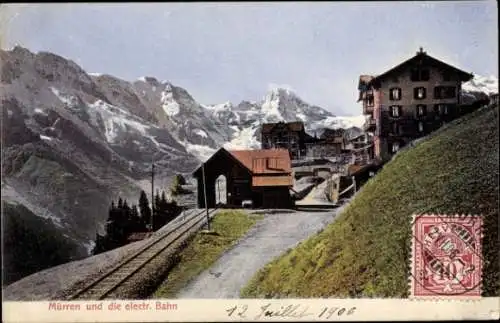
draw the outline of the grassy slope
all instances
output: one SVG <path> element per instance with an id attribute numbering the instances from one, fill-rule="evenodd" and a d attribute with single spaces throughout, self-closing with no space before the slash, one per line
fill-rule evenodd
<path id="1" fill-rule="evenodd" d="M 223 211 L 216 215 L 213 221 L 211 229 L 217 233 L 217 235 L 212 235 L 197 233 L 194 238 L 182 252 L 180 261 L 169 274 L 165 281 L 152 296 L 152 298 L 172 298 L 195 277 L 208 268 L 220 257 L 223 252 L 227 250 L 252 227 L 259 218 L 254 216 L 250 216 L 246 213 L 238 211 Z"/>
<path id="2" fill-rule="evenodd" d="M 411 214 L 421 212 L 483 214 L 485 218 L 483 249 L 483 296 L 499 295 L 498 249 L 500 249 L 498 235 L 498 180 L 499 176 L 498 137 L 498 108 L 487 108 L 475 112 L 453 122 L 434 133 L 429 140 L 425 140 L 412 149 L 400 153 L 366 184 L 350 206 L 341 214 L 337 221 L 330 225 L 321 233 L 307 240 L 291 251 L 275 260 L 258 273 L 242 291 L 242 297 L 403 297 L 407 296 L 408 288 L 411 224 Z"/>

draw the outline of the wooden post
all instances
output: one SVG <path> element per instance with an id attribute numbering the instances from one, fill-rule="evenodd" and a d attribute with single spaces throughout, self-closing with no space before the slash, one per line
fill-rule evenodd
<path id="1" fill-rule="evenodd" d="M 202 166 L 203 185 L 204 195 L 205 206 L 206 210 L 207 224 L 207 230 L 210 231 L 210 223 L 208 207 L 207 201 L 206 188 L 206 180 L 204 168 L 205 163 L 203 163 Z"/>
<path id="2" fill-rule="evenodd" d="M 152 233 L 153 229 L 153 224 L 154 208 L 155 210 L 154 203 L 155 199 L 154 198 L 154 155 L 152 158 L 152 162 L 151 181 L 151 219 L 150 223 L 151 227 L 150 230 Z"/>
<path id="3" fill-rule="evenodd" d="M 355 176 L 352 176 L 353 185 L 354 191 L 355 194 L 357 190 L 356 185 Z"/>

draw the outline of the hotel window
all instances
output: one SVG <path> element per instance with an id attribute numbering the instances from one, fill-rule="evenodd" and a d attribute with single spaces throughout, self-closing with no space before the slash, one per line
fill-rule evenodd
<path id="1" fill-rule="evenodd" d="M 423 132 L 424 130 L 423 122 L 419 122 L 418 125 L 418 130 L 419 132 Z"/>
<path id="2" fill-rule="evenodd" d="M 414 98 L 419 100 L 427 98 L 426 97 L 426 89 L 423 87 L 417 87 L 419 88 L 414 88 Z"/>
<path id="3" fill-rule="evenodd" d="M 399 127 L 398 123 L 394 122 L 393 124 L 392 122 L 392 134 L 397 135 L 399 134 Z"/>
<path id="4" fill-rule="evenodd" d="M 367 106 L 374 106 L 374 98 L 373 94 L 370 95 L 369 93 L 366 98 Z"/>
<path id="5" fill-rule="evenodd" d="M 425 116 L 427 111 L 426 112 L 427 108 L 426 110 L 426 105 L 417 105 L 417 116 Z"/>
<path id="6" fill-rule="evenodd" d="M 435 113 L 438 113 L 442 115 L 447 115 L 449 111 L 449 108 L 447 104 L 438 104 L 434 106 L 434 109 Z"/>
<path id="7" fill-rule="evenodd" d="M 401 116 L 401 106 L 394 105 L 396 106 L 390 106 L 390 116 L 396 118 Z"/>
<path id="8" fill-rule="evenodd" d="M 451 99 L 456 97 L 456 87 L 452 86 L 438 86 L 434 88 L 434 98 L 437 99 Z"/>
<path id="9" fill-rule="evenodd" d="M 395 153 L 400 149 L 399 143 L 398 142 L 394 142 L 393 144 L 392 142 L 391 149 L 394 154 Z"/>
<path id="10" fill-rule="evenodd" d="M 430 77 L 430 74 L 428 69 L 420 68 L 413 68 L 411 72 L 411 81 L 415 81 L 413 82 L 420 81 L 428 81 Z"/>
<path id="11" fill-rule="evenodd" d="M 400 100 L 401 98 L 401 88 L 391 88 L 390 91 L 390 100 Z"/>

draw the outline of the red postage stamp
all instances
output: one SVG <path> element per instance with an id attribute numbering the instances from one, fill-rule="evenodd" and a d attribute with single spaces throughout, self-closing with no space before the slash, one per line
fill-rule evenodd
<path id="1" fill-rule="evenodd" d="M 481 244 L 482 216 L 460 215 L 426 214 L 413 215 L 412 258 L 410 292 L 410 298 L 473 298 L 481 296 L 481 283 L 482 263 Z"/>

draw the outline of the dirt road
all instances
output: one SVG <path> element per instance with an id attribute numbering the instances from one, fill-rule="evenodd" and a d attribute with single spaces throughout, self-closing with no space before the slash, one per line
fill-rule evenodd
<path id="1" fill-rule="evenodd" d="M 239 298 L 240 289 L 251 279 L 256 272 L 274 258 L 308 237 L 314 234 L 334 220 L 336 216 L 347 204 L 336 209 L 318 212 L 282 211 L 287 213 L 266 213 L 262 219 L 241 239 L 237 245 L 223 255 L 212 267 L 201 274 L 176 296 L 179 298 Z"/>

